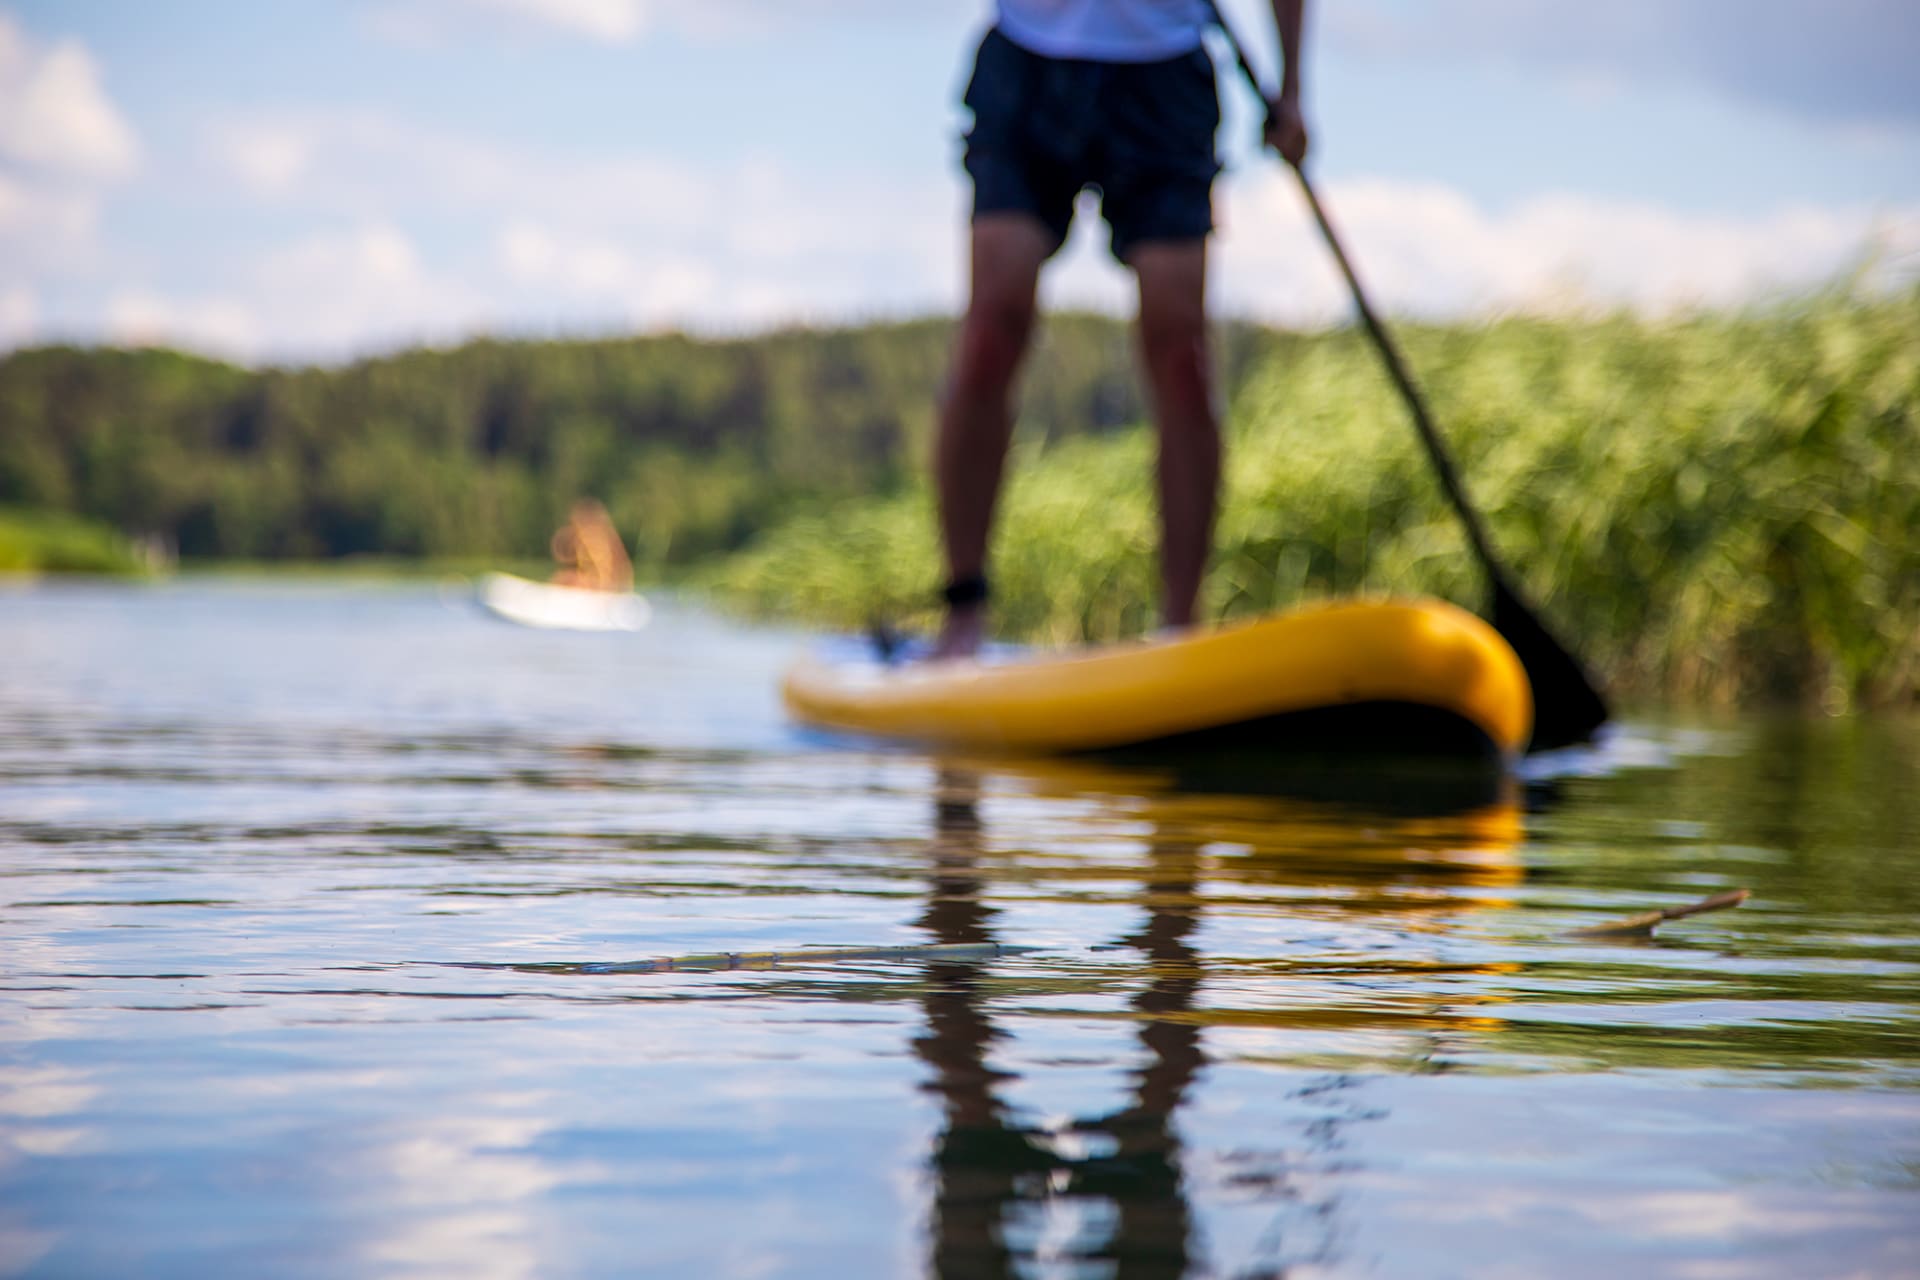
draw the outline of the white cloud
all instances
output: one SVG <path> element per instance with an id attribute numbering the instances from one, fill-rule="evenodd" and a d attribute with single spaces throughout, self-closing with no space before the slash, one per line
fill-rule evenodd
<path id="1" fill-rule="evenodd" d="M 125 344 L 179 346 L 236 359 L 335 357 L 394 346 L 459 338 L 488 327 L 495 318 L 482 294 L 451 274 L 428 270 L 411 240 L 395 227 L 378 223 L 308 236 L 258 257 L 232 287 L 201 295 L 172 294 L 145 288 L 121 290 L 106 305 L 105 326 L 109 340 Z"/>
<path id="2" fill-rule="evenodd" d="M 298 131 L 282 127 L 250 125 L 237 125 L 219 131 L 214 147 L 216 163 L 235 176 L 248 188 L 258 194 L 271 195 L 293 190 L 306 171 L 311 160 L 309 140 Z"/>
<path id="3" fill-rule="evenodd" d="M 825 174 L 772 155 L 704 166 L 637 152 L 576 154 L 514 146 L 365 114 L 258 118 L 217 130 L 208 140 L 235 201 L 262 197 L 334 228 L 250 260 L 230 255 L 210 297 L 162 299 L 147 291 L 122 297 L 115 329 L 273 358 L 328 358 L 407 342 L 453 340 L 475 333 L 578 333 L 667 326 L 729 331 L 790 322 L 827 322 L 955 310 L 961 302 L 965 195 L 951 175 L 931 169 L 911 176 Z M 1726 218 L 1561 193 L 1490 211 L 1449 186 L 1379 179 L 1331 182 L 1323 194 L 1381 308 L 1433 317 L 1600 306 L 1658 312 L 1696 304 L 1740 303 L 1768 291 L 1817 284 L 1848 266 L 1878 227 L 1911 272 L 1920 253 L 1920 208 L 1783 208 Z M 1223 230 L 1215 244 L 1214 309 L 1302 326 L 1344 321 L 1352 308 L 1284 170 L 1261 164 L 1230 174 L 1217 195 Z M 1131 310 L 1132 281 L 1106 258 L 1105 233 L 1089 201 L 1073 243 L 1045 284 L 1048 304 Z M 0 236 L 25 213 L 0 184 Z M 36 205 L 31 215 L 47 223 L 58 211 Z"/>
<path id="4" fill-rule="evenodd" d="M 133 133 L 104 91 L 97 65 L 89 52 L 79 43 L 65 40 L 47 49 L 36 46 L 8 14 L 0 11 L 0 160 L 47 174 L 97 181 L 125 177 L 133 168 L 139 151 Z"/>
<path id="5" fill-rule="evenodd" d="M 896 16 L 903 11 L 893 0 L 386 0 L 369 15 L 374 34 L 406 44 L 439 44 L 476 30 L 539 27 L 601 43 L 625 45 L 664 27 L 706 38 L 765 35 L 788 23 L 812 23 L 835 17 Z"/>
<path id="6" fill-rule="evenodd" d="M 691 327 L 713 316 L 715 300 L 723 296 L 721 281 L 713 267 L 701 259 L 669 252 L 648 255 L 608 240 L 564 238 L 547 229 L 523 222 L 504 228 L 497 241 L 498 259 L 509 280 L 523 288 L 525 302 L 550 323 L 562 320 L 557 312 L 571 307 L 586 315 L 642 327 L 672 326 Z"/>
<path id="7" fill-rule="evenodd" d="M 726 204 L 706 236 L 691 238 L 516 217 L 499 224 L 482 260 L 428 264 L 413 239 L 387 223 L 309 238 L 261 260 L 240 296 L 173 302 L 142 293 L 117 300 L 111 328 L 123 340 L 174 341 L 240 356 L 331 357 L 406 342 L 451 340 L 479 332 L 579 333 L 667 326 L 727 330 L 951 309 L 958 305 L 960 214 L 946 200 L 922 200 L 913 217 L 861 222 L 870 194 L 808 195 L 775 176 L 772 200 Z M 1788 210 L 1746 220 L 1699 217 L 1566 196 L 1543 198 L 1502 214 L 1488 213 L 1447 188 L 1375 181 L 1331 184 L 1323 194 L 1379 307 L 1429 317 L 1623 307 L 1654 315 L 1694 305 L 1737 304 L 1776 290 L 1816 285 L 1855 261 L 1876 226 L 1885 234 L 1892 266 L 1911 272 L 1920 256 L 1920 209 L 1877 220 L 1866 211 Z M 1295 194 L 1277 176 L 1237 185 L 1228 196 L 1214 274 L 1217 311 L 1305 327 L 1343 321 L 1352 306 Z M 1123 312 L 1131 308 L 1131 280 L 1105 257 L 1104 232 L 1090 215 L 1046 283 L 1047 303 Z"/>
<path id="8" fill-rule="evenodd" d="M 1543 4 L 1526 0 L 1425 0 L 1417 5 L 1378 0 L 1327 6 L 1323 34 L 1329 47 L 1360 56 L 1502 63 L 1633 84 L 1664 82 L 1696 86 L 1738 100 L 1828 122 L 1883 121 L 1910 130 L 1920 123 L 1920 92 L 1912 69 L 1920 56 L 1920 6 L 1905 0 L 1717 0 L 1618 0 L 1602 5 Z"/>
<path id="9" fill-rule="evenodd" d="M 1703 306 L 1735 306 L 1821 285 L 1856 266 L 1871 265 L 1869 286 L 1920 280 L 1920 205 L 1891 209 L 1788 207 L 1743 218 L 1682 213 L 1647 204 L 1550 193 L 1500 214 L 1481 208 L 1458 190 L 1439 184 L 1360 178 L 1319 184 L 1320 194 L 1375 306 L 1384 311 L 1438 319 L 1507 312 L 1550 313 L 1621 308 L 1652 316 Z M 1273 165 L 1233 176 L 1216 194 L 1219 230 L 1211 247 L 1214 310 L 1302 328 L 1344 322 L 1353 312 L 1351 299 L 1291 177 Z M 1133 307 L 1133 281 L 1110 259 L 1094 202 L 1084 199 L 1073 236 L 1043 283 L 1046 304 L 1124 313 Z"/>
<path id="10" fill-rule="evenodd" d="M 591 296 L 616 296 L 632 292 L 644 277 L 644 271 L 628 249 L 604 240 L 564 240 L 542 227 L 520 221 L 501 231 L 498 243 L 500 261 L 510 277 L 520 283 Z"/>
<path id="11" fill-rule="evenodd" d="M 702 226 L 713 216 L 716 181 L 691 168 L 632 153 L 578 155 L 559 150 L 519 150 L 458 133 L 415 125 L 373 111 L 280 116 L 222 123 L 210 132 L 206 145 L 217 170 L 248 194 L 281 197 L 314 214 L 379 219 L 426 213 L 467 217 L 479 209 L 491 217 L 505 211 L 536 210 L 559 216 L 576 209 L 607 221 L 643 216 L 649 225 L 688 229 Z"/>
<path id="12" fill-rule="evenodd" d="M 1920 246 L 1920 206 L 1886 210 L 1791 207 L 1743 218 L 1687 214 L 1650 205 L 1563 194 L 1541 196 L 1500 214 L 1481 209 L 1454 189 L 1432 184 L 1359 180 L 1325 184 L 1322 197 L 1376 305 L 1389 310 L 1439 317 L 1503 310 L 1550 312 L 1592 307 L 1623 307 L 1650 315 L 1699 306 L 1734 305 L 1819 285 L 1855 265 L 1878 243 L 1884 253 L 1882 279 L 1912 274 Z M 1216 278 L 1226 307 L 1290 323 L 1317 323 L 1347 314 L 1352 307 L 1290 179 L 1271 169 L 1242 177 L 1228 187 Z"/>
<path id="13" fill-rule="evenodd" d="M 486 326 L 494 319 L 481 293 L 452 272 L 429 270 L 411 238 L 393 224 L 375 221 L 346 231 L 318 233 L 264 256 L 243 291 L 260 326 L 250 341 L 254 351 L 337 355 L 384 346 L 459 338 Z"/>
<path id="14" fill-rule="evenodd" d="M 405 235 L 390 225 L 371 225 L 343 234 L 321 235 L 305 240 L 269 258 L 263 274 L 269 284 L 284 289 L 329 292 L 349 291 L 385 297 L 423 283 L 423 275 L 417 251 Z"/>
<path id="15" fill-rule="evenodd" d="M 611 44 L 631 43 L 651 25 L 655 5 L 647 0 L 385 0 L 366 14 L 369 28 L 375 36 L 399 44 L 434 46 L 479 30 L 508 35 L 543 28 L 565 35 Z"/>
<path id="16" fill-rule="evenodd" d="M 653 217 L 638 197 L 610 209 L 570 199 L 566 186 L 498 220 L 478 255 L 430 260 L 399 222 L 374 220 L 302 240 L 254 261 L 240 286 L 216 297 L 166 299 L 145 291 L 116 298 L 108 323 L 117 340 L 178 343 L 245 358 L 329 358 L 414 342 L 455 340 L 478 333 L 591 333 L 665 327 L 733 331 L 783 323 L 844 321 L 957 308 L 963 211 L 944 190 L 863 190 L 839 184 L 809 185 L 771 165 L 695 183 L 705 217 L 696 229 L 671 208 Z M 1326 184 L 1322 195 L 1379 308 L 1433 318 L 1622 307 L 1653 315 L 1698 305 L 1738 304 L 1775 292 L 1817 285 L 1855 262 L 1876 229 L 1884 236 L 1889 270 L 1913 274 L 1920 261 L 1920 207 L 1884 212 L 1788 208 L 1740 220 L 1565 195 L 1544 197 L 1495 214 L 1443 186 L 1361 180 Z M 1225 190 L 1214 272 L 1215 311 L 1299 326 L 1343 322 L 1352 305 L 1288 179 L 1270 170 L 1238 179 Z M 1106 258 L 1104 230 L 1090 208 L 1045 286 L 1048 305 L 1130 311 L 1132 281 Z"/>
<path id="17" fill-rule="evenodd" d="M 0 348 L 25 345 L 33 341 L 38 333 L 38 299 L 33 290 L 23 285 L 16 285 L 0 291 Z"/>
<path id="18" fill-rule="evenodd" d="M 960 213 L 951 180 L 936 173 L 903 183 L 798 173 L 779 160 L 761 156 L 706 168 L 637 153 L 578 156 L 514 148 L 365 115 L 257 120 L 218 131 L 210 141 L 219 166 L 244 194 L 267 195 L 316 215 L 405 226 L 458 226 L 485 235 L 486 259 L 460 264 L 461 277 L 494 300 L 488 311 L 512 323 L 547 328 L 623 324 L 719 326 L 951 307 L 956 283 Z"/>
<path id="19" fill-rule="evenodd" d="M 67 40 L 46 48 L 29 38 L 10 15 L 0 10 L 0 259 L 15 276 L 44 275 L 91 266 L 104 193 L 133 172 L 139 152 L 134 135 L 103 89 L 96 64 L 84 46 Z"/>
<path id="20" fill-rule="evenodd" d="M 117 293 L 108 302 L 106 310 L 107 340 L 127 346 L 179 346 L 221 356 L 249 358 L 257 351 L 258 325 L 244 304 L 235 299 L 222 297 L 184 300 L 164 298 L 154 293 L 136 290 Z"/>
<path id="21" fill-rule="evenodd" d="M 622 43 L 631 40 L 645 28 L 651 7 L 646 0 L 463 0 L 469 8 L 495 11 L 550 25 L 605 42 Z"/>
<path id="22" fill-rule="evenodd" d="M 540 211 L 522 210 L 495 235 L 493 264 L 527 317 L 564 328 L 568 314 L 603 322 L 713 329 L 952 308 L 957 297 L 959 214 L 942 192 L 893 189 L 885 193 L 835 184 L 808 185 L 762 165 L 695 184 L 697 204 L 707 216 L 692 222 L 673 209 L 651 208 L 643 201 L 610 205 L 558 199 Z"/>
<path id="23" fill-rule="evenodd" d="M 96 194 L 62 184 L 16 179 L 0 171 L 0 249 L 10 259 L 44 264 L 71 260 L 81 253 L 92 235 L 98 222 L 99 202 Z"/>

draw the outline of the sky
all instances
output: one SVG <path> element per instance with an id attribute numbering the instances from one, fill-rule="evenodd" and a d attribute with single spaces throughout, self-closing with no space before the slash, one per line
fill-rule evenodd
<path id="1" fill-rule="evenodd" d="M 326 362 L 477 335 L 584 336 L 679 328 L 715 334 L 950 312 L 963 304 L 966 189 L 959 163 L 960 96 L 989 0 L 0 0 L 0 349 L 58 341 L 176 345 L 247 363 Z M 1314 176 L 1378 304 L 1396 314 L 1443 318 L 1625 307 L 1649 315 L 1778 299 L 1846 276 L 1892 288 L 1920 279 L 1920 3 L 1892 0 L 1309 0 L 1305 87 Z M 1215 311 L 1304 327 L 1340 322 L 1350 308 L 1284 170 L 1257 149 L 1254 99 L 1226 75 L 1211 289 Z M 1072 239 L 1045 278 L 1046 303 L 1126 312 L 1132 282 L 1108 257 L 1096 210 L 1084 204 Z M 1223 3 L 1265 68 L 1276 61 L 1264 0 Z"/>

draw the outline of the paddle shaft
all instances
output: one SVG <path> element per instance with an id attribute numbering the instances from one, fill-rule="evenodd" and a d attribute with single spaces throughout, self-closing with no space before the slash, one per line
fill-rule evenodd
<path id="1" fill-rule="evenodd" d="M 1500 588 L 1508 584 L 1504 570 L 1495 558 L 1477 512 L 1468 499 L 1451 458 L 1437 432 L 1425 404 L 1394 341 L 1373 310 L 1348 257 L 1303 169 L 1292 169 L 1310 209 L 1341 272 L 1347 282 L 1360 317 L 1377 346 L 1383 362 L 1404 399 L 1437 474 L 1464 527 L 1472 547 L 1489 575 Z"/>
<path id="2" fill-rule="evenodd" d="M 1466 495 L 1458 474 L 1395 342 L 1375 312 L 1343 246 L 1303 168 L 1289 165 L 1336 263 L 1346 282 L 1363 323 L 1376 345 L 1383 362 L 1406 403 L 1444 489 L 1461 520 L 1474 551 L 1498 590 L 1507 587 L 1508 577 L 1494 555 L 1478 515 Z M 1269 98 L 1239 39 L 1213 0 L 1209 0 L 1215 22 L 1224 36 L 1247 83 L 1263 103 Z"/>
<path id="3" fill-rule="evenodd" d="M 1396 343 L 1372 306 L 1349 257 L 1303 168 L 1290 165 L 1317 225 L 1347 285 L 1358 312 L 1409 412 L 1442 486 L 1490 583 L 1494 625 L 1513 644 L 1535 687 L 1537 710 L 1535 746 L 1556 746 L 1582 740 L 1609 717 L 1607 706 L 1580 662 L 1555 639 L 1522 597 L 1493 551 L 1485 530 Z M 1263 103 L 1269 98 L 1238 37 L 1214 1 L 1208 0 L 1215 20 L 1246 80 Z"/>

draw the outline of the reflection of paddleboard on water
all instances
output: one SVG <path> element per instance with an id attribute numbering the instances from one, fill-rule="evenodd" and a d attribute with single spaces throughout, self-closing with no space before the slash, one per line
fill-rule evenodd
<path id="1" fill-rule="evenodd" d="M 488 573 L 480 580 L 477 599 L 488 611 L 513 622 L 536 628 L 602 631 L 634 631 L 645 627 L 651 616 L 651 607 L 645 598 L 635 592 L 605 591 L 538 582 L 504 573 Z"/>
<path id="2" fill-rule="evenodd" d="M 887 664 L 858 651 L 809 653 L 788 670 L 783 690 L 788 708 L 804 724 L 955 749 L 1044 754 L 1156 749 L 1314 752 L 1324 748 L 1399 756 L 1468 756 L 1507 761 L 1525 749 L 1532 724 L 1532 694 L 1524 670 L 1509 644 L 1480 618 L 1440 600 L 1321 603 L 1250 622 L 1170 637 L 1068 651 L 985 657 L 977 661 Z"/>

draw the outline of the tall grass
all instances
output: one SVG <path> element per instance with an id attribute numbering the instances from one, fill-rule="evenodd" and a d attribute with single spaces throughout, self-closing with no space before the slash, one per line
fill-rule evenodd
<path id="1" fill-rule="evenodd" d="M 0 506 L 0 573 L 82 573 L 135 574 L 144 572 L 146 567 L 125 539 L 106 526 L 76 516 Z"/>
<path id="2" fill-rule="evenodd" d="M 1840 291 L 1764 311 L 1700 315 L 1658 323 L 1627 318 L 1506 320 L 1484 327 L 1409 327 L 1403 341 L 1502 555 L 1576 649 L 1627 696 L 1706 702 L 1807 699 L 1834 709 L 1920 700 L 1920 291 L 1865 299 Z M 1205 606 L 1213 618 L 1238 618 L 1329 595 L 1423 593 L 1477 604 L 1481 581 L 1397 399 L 1361 336 L 1347 330 L 1279 348 L 1247 382 L 1230 412 L 1228 465 Z M 993 561 L 997 624 L 1006 636 L 1053 643 L 1106 640 L 1152 627 L 1157 589 L 1151 436 L 1144 429 L 1021 452 L 1001 508 Z M 852 627 L 878 614 L 924 626 L 939 573 L 930 497 L 918 487 L 788 523 L 707 575 L 720 598 L 748 610 Z"/>

